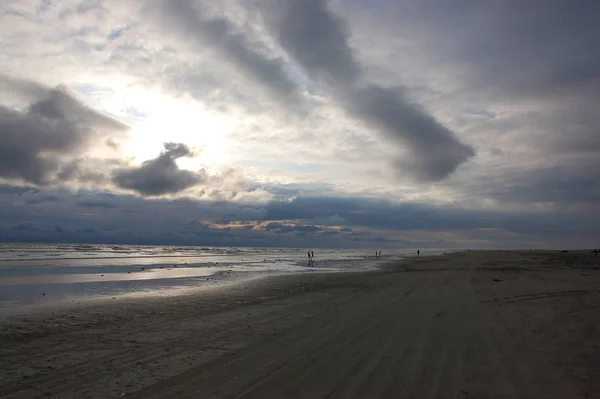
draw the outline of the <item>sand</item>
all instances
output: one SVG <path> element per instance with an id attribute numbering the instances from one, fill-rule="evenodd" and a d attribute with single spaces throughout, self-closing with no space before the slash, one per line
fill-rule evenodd
<path id="1" fill-rule="evenodd" d="M 5 398 L 392 398 L 600 398 L 600 258 L 585 253 L 531 252 L 468 252 L 395 263 L 378 272 L 303 275 L 270 278 L 223 291 L 213 290 L 183 296 L 140 300 L 118 300 L 76 307 L 48 309 L 41 314 L 4 318 L 0 323 L 0 397 Z"/>

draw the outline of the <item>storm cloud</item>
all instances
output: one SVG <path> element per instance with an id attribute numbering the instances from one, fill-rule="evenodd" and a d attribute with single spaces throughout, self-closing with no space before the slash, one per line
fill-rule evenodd
<path id="1" fill-rule="evenodd" d="M 390 201 L 355 197 L 335 198 L 313 197 L 300 197 L 293 201 L 273 201 L 264 205 L 238 205 L 216 201 L 158 198 L 148 199 L 137 196 L 82 192 L 75 195 L 59 194 L 58 198 L 50 197 L 40 190 L 0 186 L 0 215 L 5 227 L 0 226 L 0 233 L 4 240 L 36 241 L 40 239 L 64 242 L 84 242 L 163 243 L 201 245 L 319 246 L 364 247 L 374 246 L 388 248 L 414 247 L 415 243 L 451 247 L 461 246 L 526 247 L 548 243 L 579 246 L 593 245 L 599 219 L 578 211 L 558 213 L 551 211 L 518 213 L 462 208 L 453 205 L 439 206 L 416 202 L 399 204 Z M 96 233 L 81 236 L 84 229 Z M 328 219 L 333 223 L 322 224 Z"/>
<path id="2" fill-rule="evenodd" d="M 364 83 L 360 65 L 358 64 L 348 43 L 348 34 L 345 30 L 343 21 L 332 13 L 325 0 L 310 0 L 302 2 L 287 1 L 287 12 L 280 25 L 279 35 L 281 44 L 306 70 L 314 78 L 321 79 L 332 86 L 332 90 L 346 110 L 358 118 L 362 119 L 382 133 L 388 138 L 409 149 L 393 162 L 400 174 L 409 175 L 419 180 L 427 181 L 444 179 L 460 165 L 474 155 L 473 148 L 457 140 L 454 133 L 439 123 L 423 109 L 406 98 L 402 90 Z"/>
<path id="3" fill-rule="evenodd" d="M 136 192 L 144 196 L 156 196 L 179 193 L 193 186 L 206 182 L 207 176 L 204 171 L 196 172 L 180 169 L 176 162 L 177 159 L 182 157 L 191 156 L 192 152 L 186 145 L 178 143 L 165 143 L 164 149 L 158 157 L 154 159 L 146 161 L 139 167 L 120 168 L 113 172 L 113 182 L 119 187 Z"/>
<path id="4" fill-rule="evenodd" d="M 16 95 L 23 94 L 27 97 L 39 97 L 24 110 L 12 109 L 0 105 L 0 177 L 11 180 L 23 181 L 39 185 L 47 184 L 68 160 L 74 152 L 84 151 L 91 141 L 127 131 L 127 126 L 111 118 L 101 114 L 87 107 L 78 101 L 64 85 L 53 89 L 45 88 L 39 84 L 18 79 L 12 80 L 8 77 L 2 75 L 3 87 L 12 90 Z"/>

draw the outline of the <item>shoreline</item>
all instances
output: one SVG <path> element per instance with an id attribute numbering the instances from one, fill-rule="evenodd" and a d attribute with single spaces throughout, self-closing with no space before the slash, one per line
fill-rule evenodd
<path id="1" fill-rule="evenodd" d="M 0 263 L 0 319 L 6 309 L 18 307 L 34 308 L 38 305 L 43 305 L 94 300 L 98 298 L 112 299 L 116 298 L 159 295 L 190 291 L 200 287 L 225 286 L 240 281 L 251 280 L 261 276 L 312 273 L 320 271 L 333 272 L 374 269 L 380 263 L 387 259 L 376 259 L 357 253 L 342 253 L 330 252 L 309 267 L 295 256 L 274 252 L 265 257 L 248 254 L 240 258 L 238 263 L 219 261 L 205 263 L 122 265 L 115 261 L 115 265 L 90 264 L 86 265 L 62 264 L 63 260 L 58 260 L 56 264 L 38 265 L 30 259 L 21 267 Z M 81 261 L 95 262 L 99 259 L 85 259 Z M 18 309 L 11 309 L 10 313 L 17 313 Z M 398 258 L 397 254 L 390 259 Z"/>
<path id="2" fill-rule="evenodd" d="M 149 292 L 134 292 L 115 296 L 105 295 L 72 300 L 72 298 L 44 303 L 37 303 L 27 305 L 0 307 L 0 329 L 13 324 L 21 324 L 25 320 L 38 326 L 47 322 L 52 323 L 52 318 L 75 314 L 84 315 L 90 312 L 101 313 L 109 318 L 125 309 L 135 314 L 146 309 L 152 309 L 157 306 L 172 306 L 177 307 L 189 301 L 218 301 L 230 298 L 241 298 L 259 295 L 281 286 L 302 286 L 316 280 L 331 278 L 341 275 L 357 275 L 390 272 L 390 263 L 394 268 L 396 263 L 402 264 L 403 260 L 378 264 L 369 270 L 347 270 L 325 269 L 311 270 L 278 274 L 245 273 L 245 278 L 228 281 L 217 281 L 215 285 L 207 284 L 195 286 L 175 287 Z M 276 296 L 271 299 L 280 298 Z"/>
<path id="3" fill-rule="evenodd" d="M 63 309 L 52 314 L 12 318 L 0 322 L 0 397 L 33 397 L 45 394 L 54 397 L 195 397 L 200 393 L 205 397 L 233 397 L 245 392 L 262 397 L 387 397 L 385 392 L 401 395 L 450 397 L 452 392 L 469 397 L 510 396 L 543 397 L 589 397 L 600 394 L 598 360 L 600 356 L 599 319 L 595 316 L 600 305 L 600 261 L 584 254 L 475 251 L 408 259 L 382 265 L 378 271 L 319 273 L 267 277 L 227 288 L 167 297 L 123 300 Z"/>

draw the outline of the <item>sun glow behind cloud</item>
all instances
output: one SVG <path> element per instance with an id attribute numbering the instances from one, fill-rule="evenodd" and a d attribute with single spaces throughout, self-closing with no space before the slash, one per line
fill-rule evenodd
<path id="1" fill-rule="evenodd" d="M 225 118 L 209 111 L 201 104 L 189 98 L 173 98 L 154 93 L 148 93 L 147 97 L 141 98 L 131 98 L 127 101 L 143 114 L 142 118 L 133 122 L 131 132 L 127 141 L 123 143 L 123 153 L 132 158 L 134 163 L 139 163 L 157 156 L 162 149 L 165 142 L 176 142 L 185 144 L 194 150 L 196 157 L 179 160 L 178 164 L 183 168 L 190 169 L 197 169 L 199 158 L 203 164 L 209 167 L 228 164 L 230 160 L 228 150 L 227 135 L 235 128 L 237 121 L 231 117 Z M 114 101 L 122 101 L 117 97 Z"/>

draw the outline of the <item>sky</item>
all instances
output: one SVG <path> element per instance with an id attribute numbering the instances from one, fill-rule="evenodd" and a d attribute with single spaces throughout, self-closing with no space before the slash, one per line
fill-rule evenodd
<path id="1" fill-rule="evenodd" d="M 600 3 L 592 0 L 507 0 L 500 2 L 429 0 L 219 0 L 153 0 L 130 2 L 111 0 L 6 0 L 0 3 L 0 242 L 67 242 L 140 244 L 371 248 L 600 248 L 600 32 Z"/>

